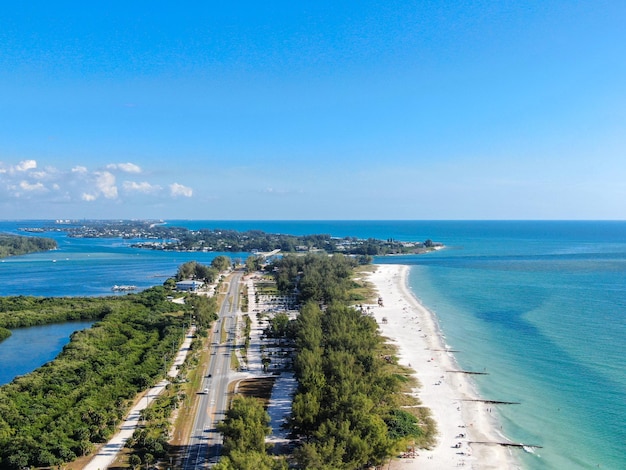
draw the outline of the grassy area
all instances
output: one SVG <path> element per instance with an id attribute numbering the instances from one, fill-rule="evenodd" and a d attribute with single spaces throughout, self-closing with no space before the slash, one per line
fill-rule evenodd
<path id="1" fill-rule="evenodd" d="M 368 304 L 375 303 L 378 295 L 372 283 L 366 281 L 367 274 L 375 271 L 377 267 L 373 265 L 364 265 L 355 269 L 355 274 L 352 279 L 353 287 L 349 290 L 348 294 L 353 304 L 367 303 Z"/>
<path id="2" fill-rule="evenodd" d="M 272 390 L 274 385 L 275 379 L 274 377 L 261 377 L 259 378 L 242 380 L 238 383 L 237 390 L 237 394 L 247 397 L 254 397 L 260 399 L 263 403 L 264 407 L 267 408 L 271 397 Z"/>
<path id="3" fill-rule="evenodd" d="M 271 280 L 263 280 L 255 283 L 255 290 L 258 295 L 273 295 L 275 296 L 279 294 L 276 285 L 275 281 Z"/>
<path id="4" fill-rule="evenodd" d="M 236 354 L 234 352 L 231 356 L 230 365 L 231 369 L 236 371 L 239 370 L 240 366 L 240 362 Z"/>
<path id="5" fill-rule="evenodd" d="M 248 285 L 246 284 L 242 284 L 241 295 L 241 311 L 245 313 L 249 311 L 249 304 Z"/>
<path id="6" fill-rule="evenodd" d="M 224 343 L 226 341 L 227 337 L 227 330 L 223 322 L 222 323 L 220 333 L 220 343 Z"/>
<path id="7" fill-rule="evenodd" d="M 220 307 L 221 306 L 225 299 L 228 291 L 229 286 L 229 282 L 227 282 L 224 280 L 220 280 L 216 287 L 217 303 Z"/>
<path id="8" fill-rule="evenodd" d="M 247 363 L 247 357 L 248 351 L 250 344 L 251 322 L 250 316 L 247 314 L 243 315 L 244 325 L 244 343 L 242 347 L 241 353 Z"/>
<path id="9" fill-rule="evenodd" d="M 401 386 L 400 393 L 394 394 L 394 405 L 417 418 L 418 423 L 424 434 L 418 439 L 411 438 L 414 445 L 420 448 L 428 448 L 434 445 L 437 432 L 436 422 L 432 419 L 430 409 L 423 406 L 420 400 L 413 395 L 413 389 L 421 387 L 419 382 L 414 376 L 415 372 L 412 368 L 398 364 L 397 351 L 397 347 L 385 341 L 378 349 L 378 352 L 385 360 L 384 368 L 392 374 Z"/>

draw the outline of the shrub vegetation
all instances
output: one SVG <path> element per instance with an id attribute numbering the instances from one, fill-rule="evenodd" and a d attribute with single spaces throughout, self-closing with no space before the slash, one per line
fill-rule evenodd
<path id="1" fill-rule="evenodd" d="M 95 444 L 105 442 L 112 434 L 137 394 L 157 381 L 163 374 L 183 338 L 183 315 L 175 310 L 181 306 L 166 301 L 166 290 L 160 286 L 140 293 L 121 297 L 101 298 L 47 299 L 20 297 L 0 299 L 0 325 L 12 327 L 88 318 L 98 320 L 92 328 L 74 333 L 70 342 L 56 359 L 27 375 L 17 378 L 0 388 L 0 468 L 18 469 L 30 466 L 48 467 L 70 461 L 91 451 Z"/>

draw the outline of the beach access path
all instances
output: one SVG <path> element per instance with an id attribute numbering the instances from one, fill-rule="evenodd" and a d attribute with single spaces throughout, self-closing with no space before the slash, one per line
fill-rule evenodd
<path id="1" fill-rule="evenodd" d="M 141 412 L 149 406 L 163 391 L 170 381 L 164 379 L 156 385 L 148 390 L 145 394 L 132 408 L 122 424 L 119 431 L 105 444 L 82 470 L 103 470 L 108 468 L 114 461 L 118 454 L 123 448 L 127 440 L 132 436 L 140 421 Z M 168 378 L 175 378 L 178 373 L 178 368 L 183 364 L 190 349 L 193 336 L 195 332 L 195 326 L 192 326 L 188 331 L 172 365 L 167 374 Z"/>
<path id="2" fill-rule="evenodd" d="M 479 402 L 468 402 L 463 400 L 480 398 L 466 374 L 449 372 L 460 370 L 439 329 L 435 315 L 424 307 L 409 289 L 407 284 L 409 267 L 404 265 L 376 265 L 376 271 L 367 275 L 370 282 L 374 284 L 383 305 L 371 305 L 369 309 L 376 319 L 382 334 L 398 347 L 399 363 L 416 371 L 414 375 L 422 385 L 414 391 L 424 406 L 430 409 L 438 428 L 437 444 L 430 450 L 417 450 L 417 457 L 393 460 L 389 468 L 393 470 L 433 470 L 456 469 L 462 467 L 477 469 L 516 469 L 521 467 L 511 450 L 498 445 L 470 445 L 469 442 L 501 442 L 507 439 L 499 433 L 499 425 L 489 405 Z"/>

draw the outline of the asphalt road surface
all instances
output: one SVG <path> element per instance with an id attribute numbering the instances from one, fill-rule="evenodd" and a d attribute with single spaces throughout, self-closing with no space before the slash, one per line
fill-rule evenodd
<path id="1" fill-rule="evenodd" d="M 214 327 L 213 339 L 210 347 L 211 357 L 207 371 L 199 391 L 200 395 L 199 403 L 190 438 L 183 462 L 183 470 L 207 468 L 218 461 L 222 444 L 222 437 L 216 430 L 217 423 L 223 420 L 226 411 L 230 378 L 230 361 L 236 345 L 236 329 L 237 313 L 239 309 L 239 285 L 242 273 L 236 272 L 231 279 L 228 292 L 220 310 L 219 317 Z M 227 332 L 225 343 L 220 343 L 222 329 Z"/>

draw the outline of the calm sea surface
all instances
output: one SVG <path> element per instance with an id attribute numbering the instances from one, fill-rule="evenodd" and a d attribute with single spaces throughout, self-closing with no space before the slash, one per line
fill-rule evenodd
<path id="1" fill-rule="evenodd" d="M 448 248 L 433 254 L 376 259 L 380 262 L 411 264 L 410 286 L 424 305 L 436 313 L 449 345 L 461 351 L 456 357 L 463 369 L 486 370 L 491 374 L 474 379 L 484 398 L 521 402 L 521 405 L 498 407 L 504 435 L 515 441 L 544 446 L 531 454 L 520 451 L 520 457 L 528 469 L 626 468 L 626 285 L 626 222 L 524 222 L 434 221 L 430 222 L 308 221 L 240 221 L 234 222 L 168 221 L 172 224 L 190 228 L 257 229 L 268 232 L 297 234 L 326 233 L 337 236 L 407 240 L 433 239 L 444 243 Z M 60 243 L 57 251 L 5 259 L 0 265 L 0 295 L 109 295 L 112 284 L 134 284 L 141 288 L 162 283 L 183 262 L 193 259 L 208 263 L 216 254 L 154 252 L 130 249 L 127 241 L 99 239 L 68 239 L 61 233 L 50 234 Z M 41 222 L 0 222 L 0 231 L 16 233 L 17 227 L 36 226 Z M 228 256 L 245 258 L 246 254 Z"/>

